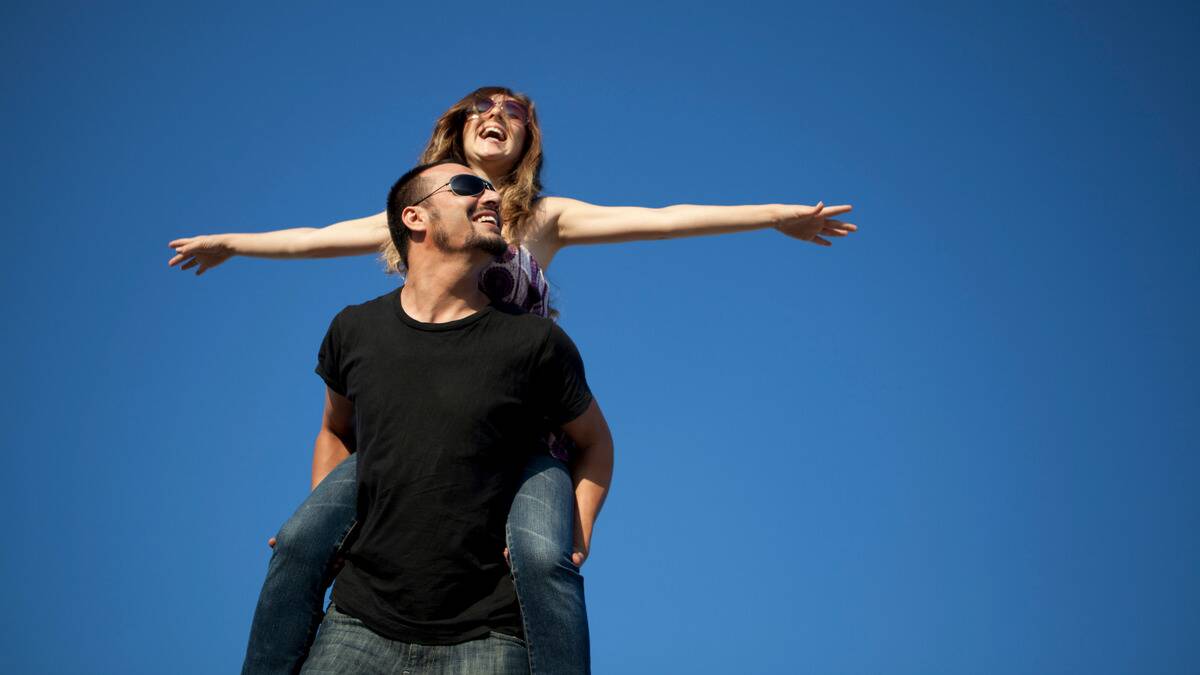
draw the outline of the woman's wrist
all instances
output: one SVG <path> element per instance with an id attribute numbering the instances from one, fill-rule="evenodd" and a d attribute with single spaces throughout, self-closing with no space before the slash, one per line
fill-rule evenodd
<path id="1" fill-rule="evenodd" d="M 211 235 L 211 239 L 216 248 L 230 254 L 238 254 L 242 252 L 238 248 L 239 238 L 244 235 L 234 234 L 218 234 L 216 235 Z"/>
<path id="2" fill-rule="evenodd" d="M 766 227 L 777 229 L 786 223 L 793 212 L 787 205 L 779 204 L 768 204 L 761 206 L 764 210 L 764 219 L 767 223 Z"/>

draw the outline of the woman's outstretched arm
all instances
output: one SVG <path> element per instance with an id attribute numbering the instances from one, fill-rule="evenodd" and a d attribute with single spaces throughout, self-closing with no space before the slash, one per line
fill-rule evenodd
<path id="1" fill-rule="evenodd" d="M 235 255 L 272 258 L 317 258 L 359 255 L 377 252 L 389 237 L 385 211 L 374 215 L 340 222 L 320 228 L 295 228 L 257 233 L 237 233 L 206 235 L 176 239 L 168 244 L 176 252 L 169 262 L 169 266 L 180 265 L 183 271 L 196 267 L 196 275 L 201 274 Z"/>
<path id="2" fill-rule="evenodd" d="M 558 197 L 546 197 L 539 203 L 541 220 L 536 244 L 540 251 L 532 251 L 544 265 L 562 247 L 579 244 L 612 243 L 722 234 L 772 227 L 789 236 L 824 246 L 832 245 L 828 238 L 845 236 L 858 227 L 836 218 L 852 210 L 850 205 L 826 206 L 820 203 L 815 206 L 778 204 L 731 206 L 676 205 L 660 208 L 600 206 L 577 200 Z"/>

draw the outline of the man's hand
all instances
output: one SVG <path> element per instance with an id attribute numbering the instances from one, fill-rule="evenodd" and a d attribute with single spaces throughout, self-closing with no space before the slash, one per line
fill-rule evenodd
<path id="1" fill-rule="evenodd" d="M 202 274 L 206 271 L 224 262 L 233 255 L 233 251 L 220 236 L 212 235 L 199 236 L 176 239 L 167 244 L 177 254 L 169 261 L 168 266 L 175 266 L 183 263 L 180 270 L 187 270 L 197 266 L 196 275 Z"/>
<path id="2" fill-rule="evenodd" d="M 588 557 L 590 550 L 590 537 L 585 534 L 581 520 L 577 510 L 576 509 L 575 522 L 574 549 L 571 558 L 576 567 L 581 567 Z"/>
<path id="3" fill-rule="evenodd" d="M 576 567 L 582 567 L 588 556 L 588 550 L 583 550 L 583 547 L 576 545 L 576 549 L 572 554 L 571 558 Z"/>
<path id="4" fill-rule="evenodd" d="M 838 220 L 833 217 L 852 211 L 852 205 L 825 206 L 821 202 L 814 206 L 786 206 L 776 229 L 788 236 L 824 246 L 831 246 L 831 242 L 824 237 L 842 237 L 857 230 L 856 225 Z"/>
<path id="5" fill-rule="evenodd" d="M 577 543 L 574 546 L 574 551 L 571 555 L 572 562 L 577 567 L 582 567 L 588 556 L 588 552 L 586 548 Z M 507 546 L 503 551 L 503 555 L 506 562 L 511 570 L 511 560 Z"/>

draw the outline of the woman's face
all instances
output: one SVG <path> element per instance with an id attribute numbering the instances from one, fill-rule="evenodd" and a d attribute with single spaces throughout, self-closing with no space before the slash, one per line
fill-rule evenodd
<path id="1" fill-rule="evenodd" d="M 505 102 L 513 99 L 498 94 L 491 97 L 493 105 L 490 110 L 482 114 L 474 112 L 469 113 L 463 132 L 463 146 L 467 161 L 474 166 L 500 165 L 502 172 L 507 173 L 519 159 L 524 145 L 527 131 L 524 122 L 504 112 Z"/>

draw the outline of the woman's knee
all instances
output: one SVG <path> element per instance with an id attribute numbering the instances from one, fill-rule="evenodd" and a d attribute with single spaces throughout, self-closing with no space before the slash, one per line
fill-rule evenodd
<path id="1" fill-rule="evenodd" d="M 302 507 L 283 525 L 276 536 L 274 556 L 323 564 L 329 561 L 353 522 L 353 512 L 347 509 L 326 506 Z"/>
<path id="2" fill-rule="evenodd" d="M 574 496 L 570 478 L 563 463 L 547 456 L 533 458 L 526 468 L 525 477 L 515 499 L 509 516 L 508 541 L 510 553 L 520 574 L 550 574 L 562 568 L 564 563 L 569 567 L 573 542 Z"/>
<path id="3" fill-rule="evenodd" d="M 522 575 L 547 576 L 571 571 L 575 568 L 571 561 L 571 542 L 546 536 L 533 530 L 521 528 L 511 528 L 508 536 L 511 559 L 517 572 Z"/>

